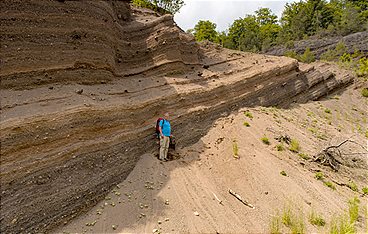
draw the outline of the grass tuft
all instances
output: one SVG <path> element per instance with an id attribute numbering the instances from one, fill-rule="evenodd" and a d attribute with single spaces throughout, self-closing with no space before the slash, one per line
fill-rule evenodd
<path id="1" fill-rule="evenodd" d="M 305 153 L 299 153 L 298 156 L 299 156 L 303 159 L 306 160 L 310 159 L 309 155 Z"/>
<path id="2" fill-rule="evenodd" d="M 309 217 L 309 221 L 312 225 L 319 226 L 325 226 L 326 222 L 322 216 L 323 215 L 318 214 L 313 211 L 312 211 Z"/>
<path id="3" fill-rule="evenodd" d="M 298 153 L 300 149 L 299 143 L 296 139 L 292 139 L 290 145 L 289 150 L 293 152 Z"/>
<path id="4" fill-rule="evenodd" d="M 287 173 L 285 171 L 281 171 L 280 174 L 284 176 L 287 176 Z"/>
<path id="5" fill-rule="evenodd" d="M 368 195 L 368 187 L 364 187 L 363 186 L 362 191 L 364 195 Z"/>
<path id="6" fill-rule="evenodd" d="M 244 114 L 245 116 L 251 119 L 253 119 L 253 116 L 251 112 L 249 111 L 245 111 Z"/>
<path id="7" fill-rule="evenodd" d="M 324 174 L 321 172 L 316 172 L 315 174 L 315 178 L 318 180 L 323 180 L 324 178 Z"/>
<path id="8" fill-rule="evenodd" d="M 269 139 L 265 136 L 264 135 L 261 139 L 262 142 L 267 145 L 270 145 L 270 143 Z"/>
<path id="9" fill-rule="evenodd" d="M 349 219 L 346 214 L 344 215 L 342 215 L 336 218 L 333 218 L 330 225 L 330 229 L 329 233 L 332 234 L 355 234 L 356 232 L 356 230 L 354 224 L 349 222 Z"/>
<path id="10" fill-rule="evenodd" d="M 281 234 L 281 221 L 279 217 L 277 216 L 273 216 L 275 217 L 272 217 L 270 225 L 270 233 L 273 234 Z"/>
<path id="11" fill-rule="evenodd" d="M 323 111 L 326 113 L 331 114 L 331 110 L 327 108 Z"/>
<path id="12" fill-rule="evenodd" d="M 250 124 L 249 123 L 245 121 L 243 124 L 244 126 L 249 127 L 250 127 Z"/>
<path id="13" fill-rule="evenodd" d="M 334 184 L 332 182 L 328 181 L 324 181 L 324 185 L 334 190 L 336 190 L 336 188 Z"/>
<path id="14" fill-rule="evenodd" d="M 354 181 L 350 181 L 348 184 L 348 187 L 353 191 L 358 192 L 359 191 L 358 187 L 355 183 Z"/>
<path id="15" fill-rule="evenodd" d="M 239 151 L 238 146 L 238 145 L 236 141 L 234 139 L 233 144 L 233 154 L 234 158 L 239 158 L 238 153 L 238 149 Z"/>
<path id="16" fill-rule="evenodd" d="M 361 92 L 362 96 L 364 97 L 368 97 L 368 88 L 363 88 Z"/>
<path id="17" fill-rule="evenodd" d="M 277 144 L 276 147 L 277 151 L 284 151 L 284 145 L 280 143 L 281 144 Z"/>
<path id="18" fill-rule="evenodd" d="M 281 217 L 282 222 L 285 226 L 290 228 L 292 234 L 301 234 L 305 233 L 305 226 L 303 216 L 302 214 L 297 215 L 296 213 L 291 210 L 290 205 L 289 206 L 285 206 Z"/>
<path id="19" fill-rule="evenodd" d="M 349 200 L 349 211 L 350 223 L 354 223 L 358 220 L 359 214 L 359 205 L 360 201 L 357 197 L 353 197 L 355 198 Z"/>

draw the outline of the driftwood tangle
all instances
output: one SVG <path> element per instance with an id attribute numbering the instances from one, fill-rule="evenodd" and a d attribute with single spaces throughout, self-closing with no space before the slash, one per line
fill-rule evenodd
<path id="1" fill-rule="evenodd" d="M 337 145 L 331 145 L 322 150 L 315 156 L 314 157 L 314 162 L 319 162 L 323 165 L 330 166 L 333 170 L 338 171 L 340 167 L 341 162 L 336 159 L 338 158 L 342 158 L 342 154 L 343 154 L 340 149 L 341 146 L 347 143 L 352 143 L 356 144 L 360 146 L 364 149 L 367 150 L 362 146 L 358 143 L 350 139 L 346 139 Z"/>

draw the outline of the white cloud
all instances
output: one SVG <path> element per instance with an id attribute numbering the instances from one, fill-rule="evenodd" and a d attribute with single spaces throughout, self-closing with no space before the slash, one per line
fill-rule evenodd
<path id="1" fill-rule="evenodd" d="M 249 0 L 184 0 L 185 4 L 182 8 L 179 13 L 176 14 L 174 18 L 176 22 L 182 29 L 186 30 L 190 28 L 194 28 L 195 24 L 200 20 L 209 20 L 217 24 L 217 30 L 220 31 L 226 30 L 233 21 L 238 18 L 243 17 L 247 14 L 253 14 L 257 9 L 262 7 L 266 7 L 271 9 L 273 13 L 280 17 L 285 4 L 288 2 L 292 2 L 292 0 L 269 0 L 265 1 Z"/>

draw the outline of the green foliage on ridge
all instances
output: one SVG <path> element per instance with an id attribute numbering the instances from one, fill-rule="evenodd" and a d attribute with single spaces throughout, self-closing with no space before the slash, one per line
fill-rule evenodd
<path id="1" fill-rule="evenodd" d="M 268 8 L 260 8 L 252 15 L 247 15 L 242 18 L 236 19 L 225 32 L 216 32 L 216 25 L 209 21 L 205 21 L 207 26 L 203 31 L 203 21 L 199 21 L 194 30 L 197 40 L 207 40 L 221 44 L 224 47 L 244 51 L 250 51 L 254 52 L 265 51 L 273 46 L 281 44 L 292 50 L 294 46 L 293 41 L 307 38 L 311 36 L 323 37 L 328 36 L 345 35 L 356 32 L 363 31 L 368 29 L 368 1 L 364 0 L 302 0 L 298 2 L 286 3 L 280 19 Z M 340 56 L 347 52 L 344 43 L 339 43 L 333 52 L 326 52 L 325 57 L 329 60 L 335 60 Z M 309 48 L 304 54 L 300 55 L 299 59 L 308 62 L 314 61 L 314 57 Z"/>
<path id="2" fill-rule="evenodd" d="M 136 6 L 151 9 L 161 13 L 167 13 L 174 14 L 178 12 L 184 4 L 184 0 L 132 0 L 132 4 Z"/>

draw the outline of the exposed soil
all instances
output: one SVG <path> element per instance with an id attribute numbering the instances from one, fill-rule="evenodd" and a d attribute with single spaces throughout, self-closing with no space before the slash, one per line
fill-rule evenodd
<path id="1" fill-rule="evenodd" d="M 125 1 L 26 1 L 4 1 L 0 3 L 1 60 L 1 117 L 0 128 L 1 150 L 1 206 L 0 231 L 5 233 L 42 232 L 57 230 L 63 224 L 89 211 L 120 183 L 132 186 L 129 193 L 141 187 L 141 171 L 153 175 L 156 182 L 170 183 L 169 177 L 161 177 L 161 169 L 165 175 L 174 177 L 189 176 L 187 170 L 192 170 L 204 179 L 177 179 L 180 184 L 193 183 L 199 192 L 202 186 L 207 187 L 224 199 L 226 193 L 220 186 L 223 181 L 212 182 L 212 178 L 219 178 L 235 183 L 222 185 L 231 187 L 259 207 L 254 197 L 240 183 L 220 174 L 223 156 L 204 160 L 207 145 L 217 140 L 212 131 L 222 130 L 221 135 L 239 128 L 228 123 L 221 129 L 213 126 L 228 120 L 228 115 L 238 120 L 241 116 L 234 115 L 243 107 L 272 106 L 278 105 L 293 110 L 292 104 L 316 100 L 338 90 L 343 90 L 353 83 L 354 76 L 327 63 L 301 64 L 294 59 L 226 50 L 210 43 L 199 44 L 177 27 L 170 15 L 160 16 L 149 10 L 131 8 Z M 153 156 L 157 150 L 156 142 L 153 138 L 155 120 L 166 111 L 171 113 L 176 138 L 180 149 L 175 156 L 181 159 L 160 165 Z M 233 214 L 223 213 L 237 220 L 233 227 L 228 222 L 228 232 L 243 230 L 260 230 L 267 217 L 260 214 L 262 222 L 246 224 L 236 217 L 238 202 L 228 198 L 223 203 L 233 202 Z M 191 220 L 177 219 L 179 231 L 202 232 L 212 232 L 203 218 L 217 211 L 217 206 L 205 216 L 203 210 L 198 211 L 204 226 L 198 230 Z M 229 161 L 232 166 L 228 168 L 237 178 L 248 176 L 243 169 L 259 171 L 255 166 L 251 169 L 241 155 L 240 161 Z M 136 219 L 136 207 L 131 206 L 133 214 L 115 230 L 142 232 Z M 217 166 L 219 175 L 203 174 L 197 162 L 198 158 Z M 185 203 L 195 191 L 185 190 L 180 207 L 190 216 Z M 222 226 L 218 218 L 208 218 L 214 227 Z M 290 162 L 274 158 L 272 162 L 278 162 L 286 166 Z M 80 224 L 72 224 L 71 229 L 80 231 Z M 129 183 L 126 179 L 130 175 L 137 183 Z M 264 192 L 264 187 L 258 187 L 254 184 L 252 188 Z M 178 200 L 178 195 L 172 194 L 172 198 Z M 230 141 L 225 139 L 222 148 Z M 366 183 L 362 178 L 357 183 Z M 183 214 L 176 210 L 178 217 Z M 217 151 L 208 151 L 215 155 Z"/>
<path id="2" fill-rule="evenodd" d="M 180 158 L 163 164 L 152 154 L 143 155 L 127 179 L 116 187 L 99 203 L 86 214 L 56 231 L 76 233 L 86 232 L 101 233 L 152 233 L 155 228 L 162 233 L 270 233 L 271 218 L 283 209 L 289 203 L 301 209 L 306 227 L 306 233 L 318 232 L 327 233 L 334 216 L 343 214 L 348 208 L 348 200 L 356 196 L 361 199 L 360 214 L 357 225 L 358 233 L 364 233 L 367 226 L 364 210 L 367 205 L 367 198 L 362 196 L 361 188 L 367 185 L 367 153 L 358 145 L 350 144 L 342 148 L 343 156 L 341 167 L 338 172 L 311 160 L 320 150 L 331 144 L 337 144 L 348 137 L 365 146 L 366 139 L 361 129 L 366 129 L 367 114 L 366 109 L 367 103 L 357 90 L 349 89 L 340 96 L 335 94 L 319 101 L 293 106 L 287 109 L 269 108 L 260 107 L 243 109 L 218 120 L 207 134 L 194 145 L 177 150 L 176 155 Z M 283 151 L 277 151 L 276 146 L 279 142 L 274 139 L 286 134 L 300 143 L 300 153 L 307 155 L 311 159 L 304 159 L 290 150 L 285 142 Z M 325 227 L 317 228 L 309 223 L 308 217 L 312 210 L 322 215 L 327 223 Z M 248 208 L 227 192 L 230 187 L 253 205 L 255 209 Z M 326 181 L 334 181 L 337 190 L 331 189 L 315 178 L 317 171 L 323 172 Z M 346 186 L 338 184 L 347 184 L 353 180 L 360 190 L 356 193 Z M 233 144 L 236 140 L 239 150 L 239 159 L 233 157 Z M 262 136 L 267 136 L 272 144 L 266 145 L 261 141 Z M 252 119 L 244 115 L 244 111 L 252 113 Z M 283 227 L 283 232 L 290 232 L 289 228 Z M 280 171 L 285 171 L 287 176 L 280 175 Z M 245 121 L 249 123 L 250 127 L 243 126 Z M 325 109 L 331 109 L 331 114 L 326 113 Z M 214 195 L 221 200 L 222 204 L 217 201 Z"/>

